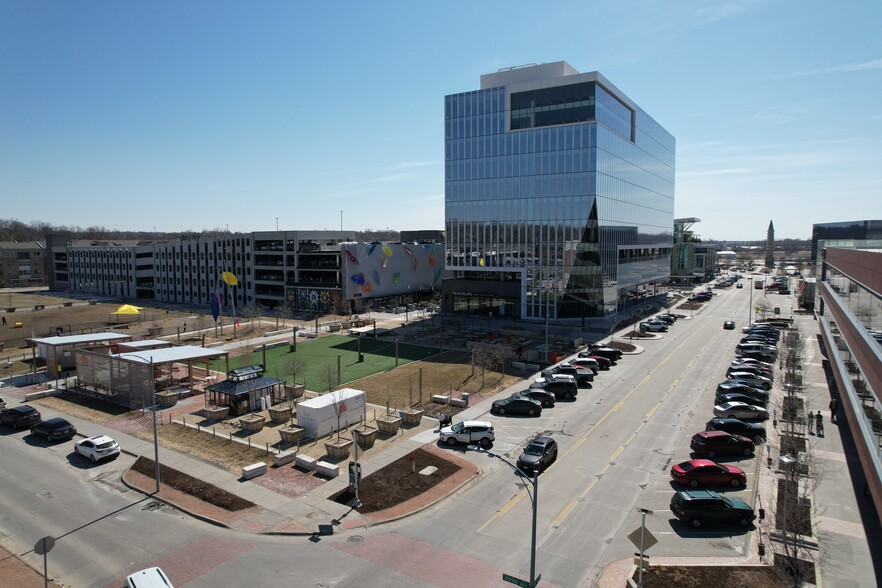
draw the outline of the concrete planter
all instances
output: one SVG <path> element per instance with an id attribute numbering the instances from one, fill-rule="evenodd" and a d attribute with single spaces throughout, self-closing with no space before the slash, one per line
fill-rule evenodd
<path id="1" fill-rule="evenodd" d="M 213 422 L 219 422 L 225 420 L 229 415 L 229 407 L 217 407 L 211 408 L 207 407 L 203 409 L 203 413 L 207 419 Z"/>
<path id="2" fill-rule="evenodd" d="M 394 415 L 385 415 L 377 418 L 376 423 L 380 433 L 387 435 L 396 435 L 401 425 L 401 417 Z"/>
<path id="3" fill-rule="evenodd" d="M 160 392 L 156 394 L 157 405 L 164 407 L 170 407 L 176 405 L 179 397 L 179 392 Z"/>
<path id="4" fill-rule="evenodd" d="M 242 430 L 248 433 L 255 433 L 262 430 L 266 421 L 266 417 L 259 415 L 250 415 L 240 418 L 239 420 Z"/>
<path id="5" fill-rule="evenodd" d="M 278 429 L 281 439 L 284 444 L 291 445 L 299 443 L 305 435 L 305 428 L 291 425 L 293 426 L 283 427 Z"/>
<path id="6" fill-rule="evenodd" d="M 293 407 L 289 406 L 279 406 L 275 407 L 269 407 L 268 411 L 271 421 L 275 423 L 285 423 L 289 421 L 293 413 Z"/>
<path id="7" fill-rule="evenodd" d="M 379 432 L 378 428 L 366 425 L 359 427 L 352 430 L 354 440 L 360 447 L 369 447 L 373 445 L 377 438 Z"/>
<path id="8" fill-rule="evenodd" d="M 351 448 L 354 442 L 352 439 L 341 438 L 337 441 L 336 438 L 333 440 L 325 441 L 324 443 L 327 453 L 331 458 L 342 459 L 348 458 L 350 455 Z"/>
<path id="9" fill-rule="evenodd" d="M 408 410 L 403 410 L 400 412 L 402 421 L 405 426 L 416 426 L 420 424 L 422 417 L 425 411 L 421 409 L 419 410 L 410 409 Z"/>

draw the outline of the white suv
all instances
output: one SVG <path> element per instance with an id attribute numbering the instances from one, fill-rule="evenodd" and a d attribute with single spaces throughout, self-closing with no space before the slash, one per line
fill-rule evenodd
<path id="1" fill-rule="evenodd" d="M 457 443 L 478 444 L 485 448 L 489 447 L 495 439 L 495 435 L 493 427 L 491 423 L 486 421 L 465 421 L 440 429 L 440 441 L 454 447 Z"/>

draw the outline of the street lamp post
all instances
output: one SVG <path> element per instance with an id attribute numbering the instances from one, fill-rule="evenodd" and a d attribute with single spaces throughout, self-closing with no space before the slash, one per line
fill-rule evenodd
<path id="1" fill-rule="evenodd" d="M 148 360 L 141 356 L 134 354 L 127 354 L 131 357 L 135 357 L 143 361 L 147 361 L 149 368 L 149 377 L 153 417 L 152 422 L 154 446 L 155 482 L 155 493 L 159 494 L 160 488 L 160 467 L 158 443 L 156 408 L 156 398 L 153 357 L 151 355 Z"/>
<path id="2" fill-rule="evenodd" d="M 508 466 L 520 477 L 531 484 L 533 488 L 532 494 L 527 486 L 525 488 L 531 500 L 532 514 L 531 545 L 530 578 L 530 586 L 535 587 L 537 583 L 536 570 L 536 547 L 537 525 L 538 501 L 538 481 L 539 471 L 538 467 L 534 469 L 532 478 L 528 476 L 519 468 L 501 456 L 479 448 L 478 451 L 484 451 L 488 456 L 497 458 Z"/>

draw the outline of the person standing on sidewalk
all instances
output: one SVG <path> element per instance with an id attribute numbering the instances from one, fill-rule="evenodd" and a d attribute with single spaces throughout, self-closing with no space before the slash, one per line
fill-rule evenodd
<path id="1" fill-rule="evenodd" d="M 815 423 L 816 434 L 819 438 L 824 436 L 823 431 L 823 418 L 820 410 L 818 410 L 816 414 Z"/>
<path id="2" fill-rule="evenodd" d="M 808 435 L 812 435 L 813 433 L 813 426 L 815 418 L 813 412 L 809 410 L 808 415 L 808 416 L 806 420 L 807 424 L 807 429 Z"/>
<path id="3" fill-rule="evenodd" d="M 836 423 L 836 414 L 838 407 L 838 401 L 836 397 L 833 397 L 830 402 L 829 406 L 830 410 L 830 419 L 831 423 Z"/>

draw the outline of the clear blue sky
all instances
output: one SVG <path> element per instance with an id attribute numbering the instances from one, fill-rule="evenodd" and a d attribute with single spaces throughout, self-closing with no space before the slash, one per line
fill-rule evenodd
<path id="1" fill-rule="evenodd" d="M 676 216 L 701 218 L 694 230 L 706 238 L 763 240 L 771 219 L 779 238 L 809 238 L 812 223 L 882 217 L 882 1 L 862 0 L 834 3 L 811 0 L 701 1 L 413 2 L 295 2 L 0 0 L 0 218 L 135 230 L 263 230 L 286 229 L 337 229 L 342 215 L 344 229 L 443 229 L 443 95 L 479 88 L 479 75 L 514 65 L 565 60 L 581 72 L 600 71 L 677 138 Z"/>

